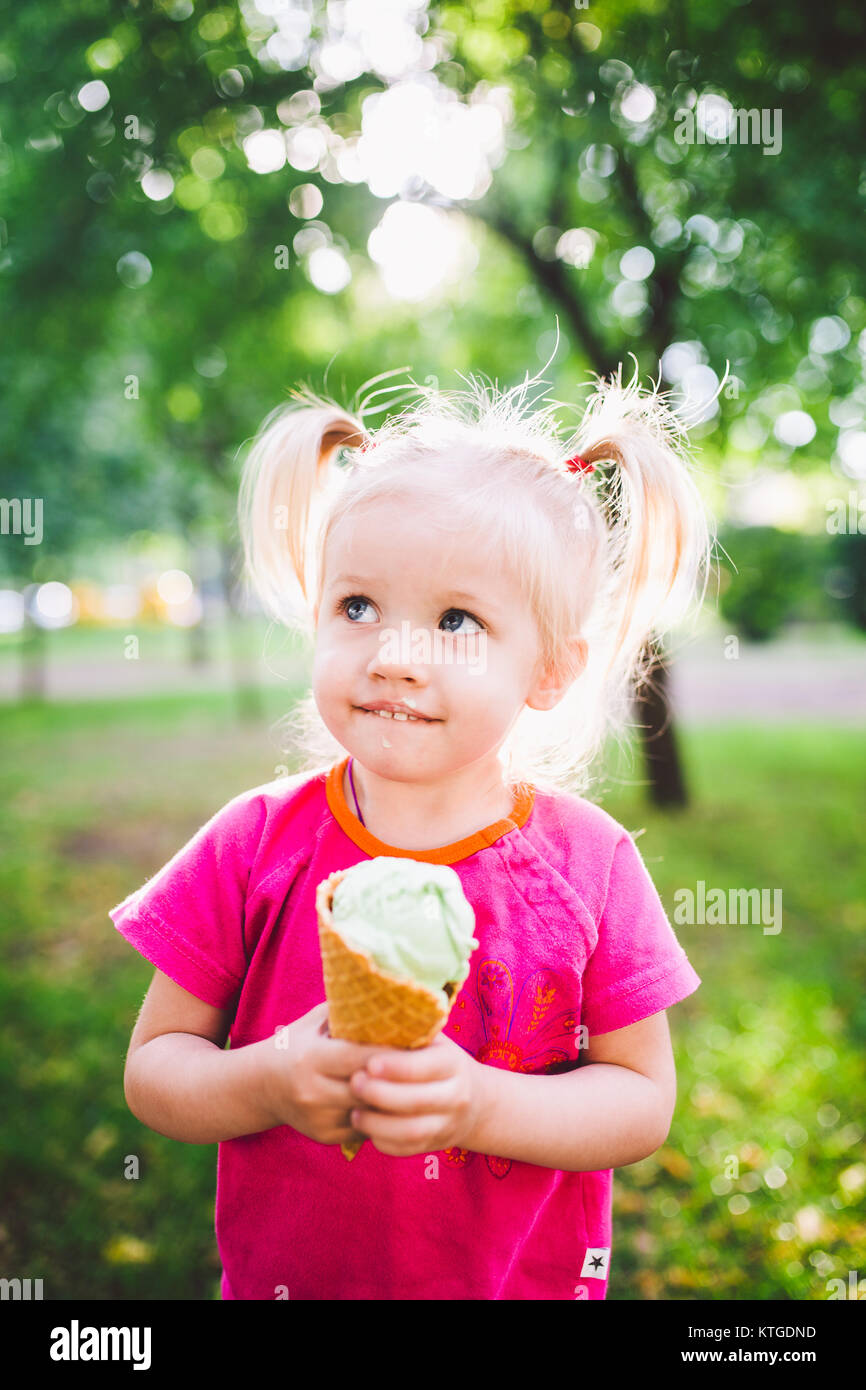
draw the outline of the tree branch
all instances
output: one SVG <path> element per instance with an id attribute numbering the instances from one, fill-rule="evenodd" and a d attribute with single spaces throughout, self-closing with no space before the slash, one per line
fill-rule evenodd
<path id="1" fill-rule="evenodd" d="M 659 359 L 673 337 L 673 310 L 679 294 L 679 278 L 684 259 L 684 254 L 656 259 L 656 270 L 651 282 L 654 292 L 651 296 L 652 319 L 648 336 Z M 617 145 L 617 178 L 627 210 L 642 242 L 648 245 L 652 239 L 653 226 L 642 197 L 634 167 L 623 146 Z"/>
<path id="2" fill-rule="evenodd" d="M 538 255 L 530 238 L 519 229 L 511 217 L 500 208 L 492 208 L 480 214 L 486 222 L 518 251 L 526 262 L 535 280 L 542 284 L 555 302 L 563 308 L 596 373 L 605 376 L 616 370 L 617 364 L 591 323 L 585 308 L 574 292 L 561 260 L 547 261 Z"/>

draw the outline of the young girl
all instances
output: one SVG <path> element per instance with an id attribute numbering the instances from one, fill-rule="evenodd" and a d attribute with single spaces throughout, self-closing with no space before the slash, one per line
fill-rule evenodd
<path id="1" fill-rule="evenodd" d="M 313 768 L 236 795 L 151 879 L 110 913 L 116 927 L 156 968 L 130 1043 L 123 1083 L 130 1110 L 155 1131 L 189 1143 L 219 1143 L 216 1220 L 224 1299 L 604 1299 L 611 1267 L 611 1170 L 651 1155 L 667 1138 L 677 1091 L 666 1010 L 699 987 L 630 833 L 582 794 L 608 735 L 623 729 L 636 676 L 646 673 L 645 644 L 683 617 L 711 555 L 710 526 L 690 470 L 682 423 L 656 392 L 622 381 L 622 369 L 593 393 L 575 438 L 563 449 L 553 403 L 531 410 L 524 385 L 504 394 L 471 380 L 468 392 L 421 391 L 421 404 L 390 417 L 372 438 L 361 417 L 303 389 L 266 419 L 244 466 L 239 511 L 249 573 L 268 612 L 289 625 L 311 615 L 316 641 L 311 693 L 294 719 L 305 748 L 327 753 Z M 413 1051 L 353 1044 L 329 1036 L 314 902 L 316 886 L 332 871 L 381 854 L 452 866 L 475 912 L 477 948 L 445 1029 L 433 1044 Z M 339 1144 L 359 1134 L 367 1140 L 349 1162 Z"/>

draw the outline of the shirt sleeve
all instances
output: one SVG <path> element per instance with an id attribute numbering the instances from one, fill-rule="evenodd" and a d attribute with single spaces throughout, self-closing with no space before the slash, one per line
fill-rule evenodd
<path id="1" fill-rule="evenodd" d="M 108 913 L 119 933 L 152 964 L 186 990 L 215 1008 L 228 1009 L 236 999 L 248 967 L 244 942 L 244 911 L 251 864 L 257 848 L 266 812 L 260 800 L 243 793 L 216 813 L 158 872 Z"/>
<path id="2" fill-rule="evenodd" d="M 614 851 L 604 909 L 599 920 L 597 943 L 584 971 L 582 1016 L 590 1036 L 608 1033 L 635 1023 L 686 998 L 702 983 L 676 937 L 655 886 L 631 836 L 625 831 Z"/>

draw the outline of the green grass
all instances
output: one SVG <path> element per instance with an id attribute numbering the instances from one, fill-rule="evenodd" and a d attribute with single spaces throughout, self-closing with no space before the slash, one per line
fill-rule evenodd
<path id="1" fill-rule="evenodd" d="M 866 1048 L 866 868 L 862 851 L 862 791 L 866 774 L 866 732 L 790 725 L 685 730 L 680 736 L 689 775 L 691 805 L 678 813 L 653 813 L 623 789 L 605 798 L 605 807 L 631 830 L 647 827 L 638 843 L 673 922 L 676 890 L 683 887 L 778 888 L 782 893 L 782 929 L 766 936 L 760 925 L 675 925 L 675 930 L 703 982 L 700 990 L 669 1012 L 678 1070 L 678 1104 L 668 1144 L 658 1154 L 616 1174 L 611 1298 L 827 1299 L 827 1281 L 855 1270 L 866 1279 L 866 1165 L 863 1161 L 864 1052 Z"/>
<path id="2" fill-rule="evenodd" d="M 678 1105 L 668 1142 L 655 1156 L 616 1173 L 611 1299 L 825 1299 L 828 1278 L 866 1277 L 866 1164 L 863 1159 L 866 890 L 861 839 L 866 731 L 787 726 L 687 729 L 679 734 L 692 798 L 687 810 L 661 813 L 646 800 L 640 764 L 614 758 L 602 804 L 633 832 L 671 917 L 677 889 L 696 886 L 782 888 L 784 923 L 778 935 L 764 935 L 759 925 L 679 925 L 676 931 L 704 984 L 669 1014 L 678 1068 Z M 271 725 L 288 707 L 292 692 L 268 690 L 260 719 L 239 724 L 231 696 L 175 697 L 7 707 L 1 714 L 5 751 L 0 770 L 0 1086 L 5 1120 L 0 1176 L 0 1274 L 44 1279 L 46 1298 L 211 1299 L 217 1296 L 219 1268 L 212 1228 L 216 1148 L 175 1143 L 143 1127 L 126 1108 L 121 1080 L 128 1037 L 152 970 L 114 931 L 107 910 L 164 863 L 211 813 L 239 791 L 272 778 L 281 759 Z M 139 1177 L 125 1177 L 131 1155 L 138 1159 Z"/>

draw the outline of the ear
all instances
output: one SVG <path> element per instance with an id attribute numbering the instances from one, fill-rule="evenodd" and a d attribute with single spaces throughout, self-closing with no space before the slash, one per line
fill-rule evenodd
<path id="1" fill-rule="evenodd" d="M 560 661 L 554 666 L 545 668 L 536 679 L 526 700 L 526 704 L 531 708 L 542 710 L 553 708 L 557 704 L 585 667 L 588 651 L 587 641 L 579 636 L 575 636 L 566 640 L 566 648 Z"/>

